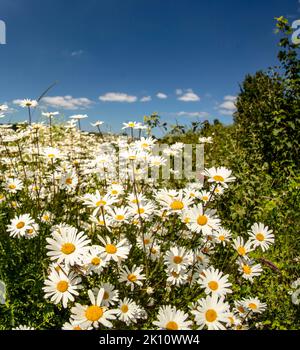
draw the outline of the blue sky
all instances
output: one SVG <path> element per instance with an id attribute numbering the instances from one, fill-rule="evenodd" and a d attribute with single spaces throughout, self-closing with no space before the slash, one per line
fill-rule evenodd
<path id="1" fill-rule="evenodd" d="M 275 64 L 278 38 L 273 32 L 275 25 L 274 16 L 289 16 L 291 21 L 300 18 L 300 4 L 298 0 L 213 0 L 62 0 L 0 0 L 0 19 L 6 22 L 7 45 L 0 45 L 0 103 L 8 103 L 13 110 L 2 121 L 24 120 L 27 116 L 12 101 L 22 98 L 37 98 L 54 80 L 59 82 L 49 93 L 41 107 L 50 111 L 59 110 L 66 118 L 73 114 L 89 114 L 89 119 L 84 121 L 85 128 L 89 128 L 89 122 L 99 119 L 103 121 L 117 131 L 122 121 L 141 120 L 143 116 L 156 111 L 167 121 L 173 123 L 176 119 L 181 123 L 188 123 L 194 120 L 217 119 L 230 124 L 234 98 L 245 75 Z M 36 110 L 34 117 L 38 118 L 40 111 Z"/>

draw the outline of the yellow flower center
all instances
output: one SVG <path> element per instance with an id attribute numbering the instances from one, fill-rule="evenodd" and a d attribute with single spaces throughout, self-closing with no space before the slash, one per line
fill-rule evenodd
<path id="1" fill-rule="evenodd" d="M 15 184 L 11 184 L 7 187 L 10 189 L 15 189 L 16 187 L 16 185 Z"/>
<path id="2" fill-rule="evenodd" d="M 129 160 L 135 160 L 136 158 L 136 156 L 132 155 L 130 157 L 129 155 Z"/>
<path id="3" fill-rule="evenodd" d="M 135 282 L 137 280 L 137 276 L 133 274 L 129 274 L 127 277 L 127 279 L 131 282 Z"/>
<path id="4" fill-rule="evenodd" d="M 69 284 L 68 283 L 67 281 L 62 281 L 64 280 L 60 281 L 57 284 L 56 288 L 59 292 L 63 293 L 67 291 L 68 289 Z"/>
<path id="5" fill-rule="evenodd" d="M 220 241 L 225 241 L 225 236 L 224 235 L 220 235 L 219 238 Z"/>
<path id="6" fill-rule="evenodd" d="M 72 254 L 75 250 L 76 248 L 74 244 L 72 243 L 64 243 L 61 248 L 61 252 L 67 255 Z"/>
<path id="7" fill-rule="evenodd" d="M 208 196 L 203 196 L 202 199 L 203 201 L 207 201 L 209 199 Z"/>
<path id="8" fill-rule="evenodd" d="M 22 221 L 18 222 L 16 226 L 18 229 L 22 229 L 25 225 L 26 224 Z"/>
<path id="9" fill-rule="evenodd" d="M 265 237 L 262 233 L 258 233 L 257 235 L 256 233 L 256 239 L 259 241 L 264 241 Z"/>
<path id="10" fill-rule="evenodd" d="M 108 254 L 115 254 L 117 251 L 117 247 L 115 245 L 111 244 L 107 244 L 105 248 L 105 249 Z"/>
<path id="11" fill-rule="evenodd" d="M 197 220 L 197 224 L 201 226 L 203 226 L 207 224 L 208 220 L 206 216 L 205 215 L 202 215 L 198 216 Z"/>
<path id="12" fill-rule="evenodd" d="M 184 218 L 184 223 L 189 223 L 190 222 L 190 218 L 189 217 L 185 217 L 187 218 Z"/>
<path id="13" fill-rule="evenodd" d="M 248 275 L 251 274 L 252 270 L 250 266 L 248 265 L 243 265 L 243 269 L 244 273 Z"/>
<path id="14" fill-rule="evenodd" d="M 214 291 L 218 289 L 219 286 L 217 282 L 215 281 L 211 281 L 208 283 L 208 287 L 212 290 Z"/>
<path id="15" fill-rule="evenodd" d="M 48 158 L 54 158 L 56 156 L 53 154 L 48 154 Z"/>
<path id="16" fill-rule="evenodd" d="M 101 263 L 101 259 L 99 257 L 95 257 L 91 260 L 91 264 L 95 266 L 97 266 Z"/>
<path id="17" fill-rule="evenodd" d="M 244 247 L 243 246 L 239 246 L 237 250 L 237 251 L 239 254 L 240 255 L 244 256 L 246 253 L 246 251 Z"/>
<path id="18" fill-rule="evenodd" d="M 149 146 L 149 144 L 145 143 L 144 142 L 141 146 L 144 148 L 150 147 Z"/>
<path id="19" fill-rule="evenodd" d="M 83 329 L 79 326 L 75 326 L 74 325 L 73 330 L 81 330 Z"/>
<path id="20" fill-rule="evenodd" d="M 183 260 L 182 257 L 178 256 L 174 256 L 173 258 L 173 262 L 176 264 L 180 264 L 182 261 Z"/>
<path id="21" fill-rule="evenodd" d="M 172 272 L 171 273 L 174 278 L 178 278 L 179 277 L 179 273 L 177 273 L 174 271 Z"/>
<path id="22" fill-rule="evenodd" d="M 157 252 L 158 251 L 154 248 L 151 248 L 151 252 L 152 254 L 156 254 Z"/>
<path id="23" fill-rule="evenodd" d="M 99 219 L 98 222 L 99 225 L 104 225 L 105 223 L 103 220 Z"/>
<path id="24" fill-rule="evenodd" d="M 144 240 L 144 244 L 147 245 L 150 243 L 150 239 L 145 238 Z"/>
<path id="25" fill-rule="evenodd" d="M 46 221 L 50 220 L 49 219 L 49 215 L 43 215 L 43 219 Z"/>
<path id="26" fill-rule="evenodd" d="M 122 313 L 127 313 L 129 309 L 127 305 L 122 305 L 121 308 Z"/>
<path id="27" fill-rule="evenodd" d="M 111 194 L 114 195 L 118 194 L 118 191 L 117 190 L 113 190 L 112 189 Z"/>
<path id="28" fill-rule="evenodd" d="M 249 306 L 249 308 L 253 309 L 251 310 L 256 310 L 257 309 L 257 305 L 253 303 L 251 303 L 247 306 Z"/>
<path id="29" fill-rule="evenodd" d="M 244 307 L 240 306 L 238 308 L 236 308 L 240 311 L 238 312 L 245 313 L 245 311 Z"/>
<path id="30" fill-rule="evenodd" d="M 215 175 L 213 178 L 215 181 L 220 182 L 224 182 L 224 178 L 223 177 L 219 175 Z"/>
<path id="31" fill-rule="evenodd" d="M 174 321 L 170 321 L 166 324 L 165 328 L 168 330 L 178 330 L 179 328 L 178 324 Z"/>
<path id="32" fill-rule="evenodd" d="M 141 214 L 145 213 L 145 209 L 143 208 L 139 208 L 138 211 L 139 214 Z"/>
<path id="33" fill-rule="evenodd" d="M 103 313 L 104 313 L 102 308 L 98 306 L 94 305 L 92 305 L 87 308 L 85 312 L 85 316 L 87 319 L 88 320 L 94 322 L 99 320 L 103 315 Z"/>
<path id="34" fill-rule="evenodd" d="M 128 124 L 129 127 L 134 127 L 135 125 L 135 124 L 131 122 L 129 123 Z"/>
<path id="35" fill-rule="evenodd" d="M 27 230 L 27 234 L 32 234 L 34 232 L 33 228 L 31 228 Z"/>
<path id="36" fill-rule="evenodd" d="M 106 201 L 102 200 L 100 200 L 96 202 L 96 206 L 102 206 L 106 205 Z"/>
<path id="37" fill-rule="evenodd" d="M 214 322 L 217 318 L 217 314 L 215 310 L 213 309 L 208 309 L 205 314 L 205 317 L 208 322 Z"/>
<path id="38" fill-rule="evenodd" d="M 182 210 L 184 208 L 184 204 L 183 202 L 178 200 L 174 200 L 171 204 L 170 206 L 172 210 Z"/>
<path id="39" fill-rule="evenodd" d="M 115 219 L 118 221 L 120 221 L 124 220 L 125 216 L 124 218 L 124 215 L 116 215 Z"/>
<path id="40" fill-rule="evenodd" d="M 73 181 L 72 182 L 72 178 L 67 178 L 65 182 L 67 182 L 65 183 L 71 185 Z"/>

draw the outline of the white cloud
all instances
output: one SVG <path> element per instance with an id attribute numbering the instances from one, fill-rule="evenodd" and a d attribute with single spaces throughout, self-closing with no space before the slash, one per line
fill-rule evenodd
<path id="1" fill-rule="evenodd" d="M 78 50 L 76 51 L 72 51 L 71 54 L 72 57 L 79 56 L 83 54 L 85 52 L 82 50 Z"/>
<path id="2" fill-rule="evenodd" d="M 181 89 L 176 89 L 175 91 L 176 95 L 182 95 L 183 94 L 183 90 Z"/>
<path id="3" fill-rule="evenodd" d="M 236 105 L 235 105 L 237 97 L 235 96 L 230 95 L 226 95 L 225 97 L 224 95 L 224 100 L 218 107 L 219 113 L 223 114 L 224 115 L 232 115 L 236 110 Z"/>
<path id="4" fill-rule="evenodd" d="M 123 102 L 132 103 L 137 101 L 137 97 L 135 96 L 129 95 L 125 93 L 115 92 L 108 92 L 103 95 L 99 96 L 99 100 L 103 101 L 104 102 Z"/>
<path id="5" fill-rule="evenodd" d="M 148 102 L 152 100 L 151 96 L 145 96 L 141 98 L 140 101 L 141 102 Z"/>
<path id="6" fill-rule="evenodd" d="M 74 110 L 89 107 L 93 102 L 87 98 L 86 97 L 74 98 L 70 95 L 65 95 L 67 96 L 62 96 L 44 97 L 41 101 L 47 105 L 54 108 L 61 108 L 69 110 Z"/>
<path id="7" fill-rule="evenodd" d="M 203 111 L 195 112 L 191 112 L 181 111 L 175 114 L 180 117 L 180 116 L 193 117 L 191 118 L 196 117 L 208 117 L 209 115 L 209 113 Z"/>
<path id="8" fill-rule="evenodd" d="M 193 102 L 200 101 L 200 97 L 195 93 L 194 93 L 192 89 L 187 89 L 186 92 L 179 97 L 178 96 L 178 100 L 186 102 Z"/>
<path id="9" fill-rule="evenodd" d="M 157 98 L 162 99 L 167 99 L 168 96 L 164 93 L 160 92 L 159 91 L 156 95 Z"/>

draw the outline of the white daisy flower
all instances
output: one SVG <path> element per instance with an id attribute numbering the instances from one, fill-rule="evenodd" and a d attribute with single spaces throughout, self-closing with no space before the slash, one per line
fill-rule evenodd
<path id="1" fill-rule="evenodd" d="M 260 223 L 254 223 L 251 228 L 251 231 L 249 231 L 250 241 L 253 245 L 256 249 L 256 247 L 260 247 L 264 253 L 274 242 L 275 241 L 273 232 L 272 230 L 269 230 L 268 226 L 264 226 L 264 224 Z"/>
<path id="2" fill-rule="evenodd" d="M 157 320 L 152 323 L 160 329 L 171 330 L 189 330 L 192 324 L 192 321 L 188 320 L 189 315 L 180 310 L 178 310 L 174 307 L 173 307 L 169 305 L 165 306 L 161 306 L 158 311 Z"/>
<path id="3" fill-rule="evenodd" d="M 117 243 L 116 244 L 111 241 L 110 237 L 106 236 L 106 239 L 104 239 L 100 236 L 98 236 L 99 239 L 103 245 L 104 246 L 100 246 L 100 250 L 103 255 L 104 259 L 108 262 L 111 260 L 118 262 L 124 260 L 126 260 L 130 251 L 131 247 L 128 243 L 127 239 L 123 239 Z"/>
<path id="4" fill-rule="evenodd" d="M 53 238 L 45 238 L 48 243 L 46 247 L 48 249 L 47 256 L 49 256 L 52 261 L 57 261 L 58 265 L 63 262 L 72 265 L 77 264 L 81 264 L 81 262 L 84 257 L 88 252 L 90 248 L 89 245 L 90 241 L 87 237 L 84 232 L 78 232 L 77 228 L 69 227 L 62 230 L 60 234 L 56 232 L 52 233 Z"/>
<path id="5" fill-rule="evenodd" d="M 11 220 L 9 225 L 7 227 L 7 231 L 9 232 L 10 236 L 19 238 L 26 235 L 26 231 L 32 229 L 32 224 L 34 224 L 34 221 L 29 214 L 22 214 L 24 215 L 17 216 L 13 219 Z"/>
<path id="6" fill-rule="evenodd" d="M 164 262 L 168 269 L 172 271 L 174 271 L 178 273 L 182 270 L 186 269 L 187 267 L 188 266 L 192 264 L 192 255 L 190 251 L 188 251 L 183 247 L 171 247 L 165 254 L 164 258 Z"/>
<path id="7" fill-rule="evenodd" d="M 100 324 L 106 327 L 110 328 L 114 327 L 110 321 L 116 319 L 117 310 L 110 310 L 102 306 L 102 302 L 105 290 L 101 288 L 96 296 L 92 292 L 91 290 L 88 290 L 88 295 L 90 299 L 91 305 L 82 305 L 78 303 L 71 309 L 71 317 L 74 321 L 74 323 L 85 329 L 92 326 L 95 328 L 99 328 Z"/>
<path id="8" fill-rule="evenodd" d="M 225 325 L 228 320 L 229 308 L 229 304 L 226 302 L 224 302 L 224 298 L 220 298 L 215 294 L 198 300 L 198 304 L 196 310 L 192 310 L 191 313 L 195 315 L 195 320 L 200 329 L 202 329 L 206 326 L 210 330 L 226 330 Z"/>
<path id="9" fill-rule="evenodd" d="M 45 286 L 43 289 L 45 293 L 45 298 L 49 298 L 52 303 L 57 304 L 61 302 L 65 309 L 70 301 L 75 301 L 74 296 L 78 296 L 79 294 L 77 290 L 81 288 L 81 278 L 76 276 L 76 274 L 72 272 L 67 276 L 63 271 L 57 271 L 53 269 L 48 277 L 48 279 L 44 281 Z"/>
<path id="10" fill-rule="evenodd" d="M 142 281 L 146 279 L 145 275 L 142 272 L 143 268 L 142 267 L 138 267 L 134 265 L 131 270 L 126 266 L 120 270 L 120 275 L 119 282 L 125 282 L 127 286 L 130 286 L 132 292 L 134 290 L 135 286 L 140 286 L 140 288 L 143 284 L 143 282 Z"/>
<path id="11" fill-rule="evenodd" d="M 213 168 L 206 169 L 204 170 L 203 175 L 208 177 L 208 182 L 212 182 L 218 184 L 220 184 L 226 188 L 228 187 L 227 184 L 229 182 L 234 182 L 236 178 L 232 176 L 231 177 L 232 171 L 224 167 L 211 167 Z"/>
<path id="12" fill-rule="evenodd" d="M 205 288 L 205 292 L 207 295 L 212 294 L 210 295 L 215 295 L 220 297 L 224 296 L 228 293 L 232 293 L 232 290 L 229 288 L 233 285 L 228 281 L 228 275 L 223 275 L 223 273 L 217 269 L 212 268 L 214 267 L 210 267 L 207 269 L 202 271 L 202 274 L 199 275 L 199 279 L 200 278 L 198 282 L 202 288 Z"/>

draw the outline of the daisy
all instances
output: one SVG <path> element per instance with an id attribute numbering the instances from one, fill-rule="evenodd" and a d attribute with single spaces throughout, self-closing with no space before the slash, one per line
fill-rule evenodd
<path id="1" fill-rule="evenodd" d="M 10 178 L 6 181 L 5 187 L 8 192 L 13 193 L 18 193 L 16 192 L 22 190 L 23 186 L 23 182 L 21 180 L 13 178 L 14 179 Z"/>
<path id="2" fill-rule="evenodd" d="M 25 234 L 25 238 L 29 239 L 33 238 L 37 236 L 39 232 L 39 225 L 36 223 L 32 223 L 30 228 L 26 230 Z"/>
<path id="3" fill-rule="evenodd" d="M 73 115 L 69 117 L 69 118 L 73 120 L 77 120 L 77 121 L 79 120 L 88 118 L 88 115 L 84 114 L 76 114 L 78 115 Z"/>
<path id="4" fill-rule="evenodd" d="M 105 122 L 103 121 L 97 121 L 94 123 L 89 123 L 93 126 L 96 127 L 101 125 Z"/>
<path id="5" fill-rule="evenodd" d="M 23 107 L 24 108 L 35 107 L 39 104 L 38 103 L 36 100 L 27 99 L 23 99 L 18 102 L 19 106 Z"/>
<path id="6" fill-rule="evenodd" d="M 136 323 L 137 321 L 137 313 L 138 309 L 137 305 L 132 299 L 128 298 L 124 298 L 123 300 L 120 300 L 117 310 L 118 310 L 116 314 L 119 320 L 124 322 L 128 325 L 132 323 Z"/>
<path id="7" fill-rule="evenodd" d="M 228 303 L 224 302 L 224 298 L 219 299 L 217 295 L 212 295 L 202 299 L 198 300 L 198 304 L 196 310 L 192 310 L 191 313 L 194 314 L 196 323 L 201 327 L 198 328 L 202 329 L 206 326 L 210 330 L 224 330 L 226 329 L 224 325 L 228 322 L 229 307 Z"/>
<path id="8" fill-rule="evenodd" d="M 178 273 L 182 270 L 186 269 L 187 266 L 191 265 L 192 261 L 192 254 L 183 247 L 173 247 L 168 250 L 165 254 L 164 258 L 164 262 L 167 267 L 169 270 L 174 271 Z"/>
<path id="9" fill-rule="evenodd" d="M 65 322 L 62 328 L 62 330 L 90 330 L 94 329 L 92 327 L 84 328 L 81 326 L 80 326 L 75 322 L 71 318 L 69 322 Z"/>
<path id="10" fill-rule="evenodd" d="M 242 277 L 247 280 L 249 280 L 252 284 L 253 282 L 253 277 L 259 276 L 262 272 L 263 271 L 261 266 L 260 264 L 256 264 L 252 261 L 244 260 L 240 258 L 237 262 L 237 263 L 239 266 L 238 270 L 239 270 L 240 273 L 242 273 Z"/>
<path id="11" fill-rule="evenodd" d="M 230 231 L 231 230 L 227 230 L 221 227 L 220 226 L 216 232 L 214 232 L 214 236 L 216 240 L 216 242 L 223 245 L 224 247 L 226 244 L 226 242 L 229 242 L 232 235 Z"/>
<path id="12" fill-rule="evenodd" d="M 128 243 L 127 239 L 123 239 L 117 243 L 116 244 L 112 243 L 110 237 L 106 236 L 106 239 L 104 239 L 100 236 L 98 236 L 99 239 L 103 245 L 104 246 L 100 246 L 100 250 L 103 254 L 104 259 L 108 262 L 111 260 L 118 262 L 127 259 L 130 251 L 131 247 Z"/>
<path id="13" fill-rule="evenodd" d="M 122 185 L 118 184 L 111 184 L 107 190 L 107 192 L 110 196 L 115 197 L 117 197 L 124 193 L 124 187 Z"/>
<path id="14" fill-rule="evenodd" d="M 180 310 L 178 310 L 174 307 L 173 307 L 169 305 L 165 306 L 161 306 L 158 311 L 157 320 L 152 323 L 160 329 L 171 330 L 189 330 L 192 324 L 192 321 L 188 320 L 188 314 L 187 314 Z"/>
<path id="15" fill-rule="evenodd" d="M 117 310 L 109 310 L 105 307 L 101 306 L 104 294 L 104 290 L 105 289 L 101 288 L 96 296 L 92 292 L 91 290 L 88 290 L 88 294 L 91 304 L 92 305 L 82 305 L 78 303 L 71 309 L 71 313 L 72 313 L 71 317 L 77 325 L 85 329 L 92 326 L 95 328 L 99 328 L 100 324 L 111 329 L 113 325 L 110 321 L 116 319 L 116 316 Z"/>
<path id="16" fill-rule="evenodd" d="M 235 181 L 236 178 L 232 176 L 231 175 L 232 171 L 224 167 L 217 167 L 219 168 L 212 167 L 212 168 L 204 170 L 203 175 L 208 177 L 208 182 L 212 182 L 216 184 L 220 184 L 226 188 L 228 187 L 226 183 L 231 182 Z"/>
<path id="17" fill-rule="evenodd" d="M 261 313 L 266 310 L 267 305 L 266 303 L 262 303 L 258 298 L 244 298 L 242 301 L 244 305 L 244 307 L 250 310 L 254 313 Z"/>
<path id="18" fill-rule="evenodd" d="M 143 282 L 142 281 L 146 279 L 145 274 L 141 273 L 143 269 L 142 267 L 136 267 L 136 265 L 134 265 L 131 270 L 126 266 L 120 270 L 120 275 L 119 282 L 126 282 L 126 286 L 130 286 L 132 292 L 134 290 L 135 286 L 140 286 L 140 288 L 143 284 Z"/>
<path id="19" fill-rule="evenodd" d="M 9 232 L 10 236 L 19 238 L 26 235 L 26 231 L 31 229 L 34 222 L 34 221 L 29 214 L 22 214 L 24 215 L 17 216 L 13 219 L 11 219 L 10 223 L 7 227 L 7 231 Z"/>
<path id="20" fill-rule="evenodd" d="M 131 218 L 130 212 L 128 207 L 120 206 L 122 207 L 116 208 L 116 207 L 112 209 L 110 208 L 109 207 L 108 212 L 112 219 L 111 221 L 116 225 L 120 226 L 124 224 L 129 222 L 130 216 Z"/>
<path id="21" fill-rule="evenodd" d="M 43 287 L 45 294 L 45 298 L 48 298 L 55 304 L 62 302 L 63 307 L 66 308 L 69 301 L 75 301 L 74 296 L 78 296 L 79 294 L 77 290 L 81 288 L 81 278 L 76 276 L 76 274 L 72 272 L 67 276 L 64 272 L 53 269 L 48 278 L 44 283 L 45 287 Z"/>
<path id="22" fill-rule="evenodd" d="M 197 248 L 193 253 L 193 260 L 198 266 L 203 268 L 204 270 L 209 264 L 210 260 L 209 256 L 208 256 L 202 252 L 200 248 Z"/>
<path id="23" fill-rule="evenodd" d="M 48 211 L 45 211 L 41 216 L 40 218 L 41 222 L 46 223 L 51 223 L 54 217 L 53 214 Z"/>
<path id="24" fill-rule="evenodd" d="M 236 239 L 233 239 L 233 246 L 239 255 L 243 257 L 243 258 L 247 258 L 247 254 L 252 251 L 254 250 L 252 246 L 252 242 L 249 240 L 245 243 L 243 237 L 238 236 Z"/>
<path id="25" fill-rule="evenodd" d="M 211 267 L 203 271 L 199 276 L 199 278 L 200 278 L 198 282 L 202 288 L 205 288 L 205 292 L 207 295 L 212 294 L 210 295 L 215 295 L 219 297 L 225 296 L 228 293 L 232 293 L 232 290 L 229 288 L 233 285 L 228 281 L 228 275 L 225 275 L 217 269 Z"/>
<path id="26" fill-rule="evenodd" d="M 108 194 L 102 195 L 100 193 L 97 189 L 96 192 L 93 194 L 88 193 L 84 195 L 81 199 L 83 200 L 83 204 L 90 208 L 94 208 L 97 210 L 95 210 L 93 215 L 101 209 L 99 208 L 107 209 L 108 207 L 116 202 L 116 198 L 113 197 Z"/>
<path id="27" fill-rule="evenodd" d="M 52 161 L 53 161 L 61 157 L 61 153 L 60 152 L 57 148 L 51 147 L 47 147 L 42 150 L 42 154 L 47 160 Z"/>
<path id="28" fill-rule="evenodd" d="M 75 189 L 78 183 L 78 177 L 75 171 L 73 170 L 72 170 L 61 175 L 60 182 L 60 187 L 67 190 L 67 191 L 71 191 Z"/>
<path id="29" fill-rule="evenodd" d="M 179 272 L 168 270 L 167 273 L 167 283 L 171 285 L 178 286 L 180 286 L 186 284 L 188 278 L 187 271 L 184 269 Z"/>
<path id="30" fill-rule="evenodd" d="M 90 247 L 88 252 L 87 252 L 83 258 L 83 264 L 86 265 L 87 269 L 87 274 L 90 274 L 95 273 L 99 274 L 104 270 L 102 269 L 106 266 L 106 262 L 101 255 L 101 250 L 100 250 L 98 245 L 94 245 Z"/>
<path id="31" fill-rule="evenodd" d="M 122 129 L 125 129 L 130 128 L 134 129 L 138 127 L 138 123 L 134 121 L 131 121 L 127 123 L 123 123 L 123 125 Z"/>
<path id="32" fill-rule="evenodd" d="M 30 326 L 24 325 L 20 325 L 14 328 L 12 328 L 12 330 L 25 331 L 31 331 L 36 329 Z"/>
<path id="33" fill-rule="evenodd" d="M 80 264 L 85 255 L 87 254 L 90 248 L 89 245 L 90 241 L 87 237 L 84 232 L 78 232 L 77 228 L 72 227 L 68 227 L 63 229 L 60 234 L 56 232 L 51 233 L 53 238 L 45 238 L 48 243 L 46 247 L 48 249 L 47 256 L 49 256 L 52 261 L 56 261 L 59 265 L 62 261 L 68 265 Z"/>
<path id="34" fill-rule="evenodd" d="M 145 202 L 144 200 L 143 202 L 139 202 L 139 204 L 131 204 L 130 202 L 128 209 L 129 210 L 131 215 L 136 219 L 137 219 L 140 217 L 144 219 L 146 219 L 150 217 L 154 212 L 154 205 L 149 201 Z"/>
<path id="35" fill-rule="evenodd" d="M 104 289 L 104 293 L 102 303 L 103 305 L 109 307 L 107 306 L 114 305 L 119 299 L 119 291 L 115 289 L 115 288 L 112 284 L 107 282 L 105 284 L 104 282 L 100 284 L 100 288 L 102 288 Z"/>
<path id="36" fill-rule="evenodd" d="M 42 115 L 50 119 L 51 118 L 57 115 L 59 115 L 59 112 L 55 111 L 57 112 L 42 112 Z"/>
<path id="37" fill-rule="evenodd" d="M 188 227 L 194 232 L 199 233 L 203 232 L 203 235 L 211 235 L 213 230 L 217 230 L 219 228 L 220 224 L 220 219 L 216 218 L 213 211 L 208 210 L 204 212 L 202 204 L 198 204 L 198 206 L 194 206 L 194 207 L 190 209 L 190 215 L 191 219 L 189 223 L 188 222 Z"/>
<path id="38" fill-rule="evenodd" d="M 142 251 L 144 248 L 144 247 L 149 249 L 153 246 L 154 240 L 153 234 L 150 232 L 144 234 L 144 237 L 141 236 L 141 235 L 137 237 L 137 245 Z"/>
<path id="39" fill-rule="evenodd" d="M 254 223 L 251 228 L 251 231 L 249 231 L 250 241 L 253 245 L 256 249 L 256 247 L 260 247 L 264 253 L 274 242 L 274 234 L 272 234 L 273 230 L 269 230 L 268 226 L 264 226 L 264 224 L 260 223 Z"/>
<path id="40" fill-rule="evenodd" d="M 199 193 L 198 199 L 199 198 L 205 203 L 207 203 L 210 199 L 211 201 L 211 192 L 210 192 L 203 190 L 200 192 Z"/>
<path id="41" fill-rule="evenodd" d="M 134 142 L 134 147 L 138 149 L 139 150 L 146 151 L 144 150 L 149 151 L 154 147 L 156 140 L 151 137 L 145 138 L 143 137 L 139 140 Z"/>
<path id="42" fill-rule="evenodd" d="M 187 210 L 189 207 L 193 202 L 193 198 L 188 197 L 190 196 L 185 195 L 183 191 L 159 191 L 157 194 L 157 199 L 161 206 L 170 213 L 180 213 L 184 210 Z"/>
<path id="43" fill-rule="evenodd" d="M 167 161 L 167 159 L 161 156 L 150 156 L 149 161 L 149 166 L 152 167 L 159 167 L 165 165 Z"/>
<path id="44" fill-rule="evenodd" d="M 157 244 L 153 244 L 152 246 L 148 248 L 149 250 L 150 255 L 150 259 L 153 261 L 155 261 L 160 258 L 160 246 Z"/>

